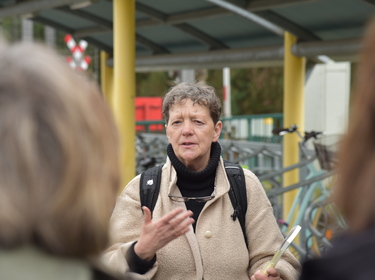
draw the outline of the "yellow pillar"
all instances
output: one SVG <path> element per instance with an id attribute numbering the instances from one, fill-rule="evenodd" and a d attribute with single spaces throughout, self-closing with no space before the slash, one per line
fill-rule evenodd
<path id="1" fill-rule="evenodd" d="M 104 51 L 100 51 L 100 70 L 101 76 L 100 74 L 101 88 L 102 92 L 107 103 L 111 109 L 112 113 L 113 111 L 113 68 L 107 66 L 106 63 L 107 59 L 109 58 L 109 54 Z"/>
<path id="2" fill-rule="evenodd" d="M 288 127 L 293 124 L 297 124 L 302 136 L 304 132 L 304 94 L 305 72 L 305 57 L 298 57 L 292 54 L 291 49 L 298 39 L 288 32 L 285 32 L 284 39 L 284 106 L 283 110 L 284 120 L 284 127 Z M 299 154 L 298 143 L 300 140 L 298 136 L 294 133 L 284 135 L 283 148 L 283 163 L 284 167 L 297 163 L 299 160 Z M 286 218 L 292 205 L 294 199 L 296 195 L 297 190 L 296 190 L 285 193 L 283 204 L 284 218 Z M 299 170 L 297 169 L 285 173 L 283 178 L 284 186 L 285 187 L 299 182 Z"/>
<path id="3" fill-rule="evenodd" d="M 114 58 L 114 81 L 113 104 L 114 115 L 118 125 L 120 134 L 120 159 L 122 180 L 121 185 L 123 187 L 134 177 L 136 172 L 135 153 L 135 0 L 113 0 L 113 14 Z"/>

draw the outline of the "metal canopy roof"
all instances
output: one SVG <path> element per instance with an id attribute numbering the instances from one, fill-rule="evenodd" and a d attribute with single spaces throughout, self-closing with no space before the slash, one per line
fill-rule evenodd
<path id="1" fill-rule="evenodd" d="M 145 71 L 188 68 L 249 67 L 283 65 L 283 32 L 288 31 L 298 37 L 298 42 L 293 49 L 294 54 L 304 56 L 316 62 L 321 61 L 320 55 L 325 55 L 336 61 L 355 61 L 361 45 L 364 27 L 375 11 L 375 0 L 136 0 L 136 63 L 137 71 Z M 74 37 L 83 39 L 112 55 L 113 51 L 112 13 L 113 3 L 108 0 L 0 0 L 0 19 L 11 16 L 24 15 L 37 22 L 71 33 Z M 114 62 L 110 59 L 106 62 L 110 65 Z"/>

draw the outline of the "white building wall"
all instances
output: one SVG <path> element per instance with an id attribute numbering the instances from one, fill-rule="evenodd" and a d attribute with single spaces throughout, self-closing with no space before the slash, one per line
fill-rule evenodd
<path id="1" fill-rule="evenodd" d="M 342 134 L 346 132 L 348 121 L 350 89 L 350 62 L 341 62 L 337 63 L 320 64 L 315 66 L 305 86 L 305 131 L 309 131 L 313 130 L 318 131 L 325 131 L 326 135 L 337 134 Z"/>

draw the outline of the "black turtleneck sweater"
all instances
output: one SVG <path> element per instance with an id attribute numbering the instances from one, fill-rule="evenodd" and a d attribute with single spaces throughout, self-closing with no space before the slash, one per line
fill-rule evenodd
<path id="1" fill-rule="evenodd" d="M 210 160 L 207 166 L 204 170 L 197 172 L 192 171 L 187 168 L 176 156 L 174 152 L 171 144 L 168 145 L 167 150 L 167 154 L 171 162 L 177 173 L 177 185 L 183 197 L 195 197 L 210 196 L 214 190 L 214 186 L 216 171 L 219 161 L 221 153 L 221 148 L 218 142 L 214 142 L 211 146 L 211 151 Z M 186 207 L 193 212 L 193 217 L 196 222 L 199 216 L 199 215 L 205 204 L 205 203 L 193 201 L 186 202 Z M 195 222 L 193 226 L 195 232 Z"/>
<path id="2" fill-rule="evenodd" d="M 211 195 L 214 189 L 215 176 L 221 153 L 221 147 L 217 142 L 213 142 L 211 148 L 211 154 L 208 166 L 202 171 L 198 172 L 194 172 L 186 168 L 178 159 L 175 154 L 171 145 L 169 144 L 167 148 L 167 154 L 171 162 L 177 173 L 177 185 L 179 188 L 182 195 L 186 197 L 198 197 Z M 129 261 L 129 265 L 132 271 L 142 274 L 146 273 L 154 264 L 156 260 L 156 256 L 150 261 L 146 261 L 139 258 L 134 251 L 135 242 L 132 247 L 128 252 L 129 256 L 127 258 Z M 196 222 L 202 209 L 205 203 L 192 201 L 186 202 L 186 207 L 194 213 L 193 217 Z M 194 222 L 193 227 L 195 232 L 195 224 Z"/>

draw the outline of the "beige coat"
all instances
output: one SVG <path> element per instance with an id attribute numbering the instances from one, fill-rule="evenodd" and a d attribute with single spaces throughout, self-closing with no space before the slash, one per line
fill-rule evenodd
<path id="1" fill-rule="evenodd" d="M 216 190 L 216 197 L 206 203 L 196 223 L 196 233 L 192 229 L 184 235 L 171 242 L 157 252 L 157 261 L 152 269 L 147 272 L 141 279 L 147 279 L 164 280 L 168 279 L 223 280 L 233 279 L 240 280 L 247 280 L 269 260 L 278 249 L 283 241 L 283 238 L 274 217 L 272 207 L 261 184 L 255 175 L 250 170 L 244 170 L 247 188 L 248 206 L 246 217 L 246 230 L 250 248 L 246 248 L 242 230 L 237 218 L 236 222 L 229 216 L 234 212 L 228 193 L 230 187 L 224 167 L 222 158 L 217 169 L 215 184 Z M 126 187 L 118 199 L 111 220 L 111 245 L 104 254 L 103 259 L 110 267 L 120 272 L 127 271 L 127 265 L 124 257 L 131 244 L 139 238 L 143 221 L 139 195 L 139 186 L 140 176 L 136 176 Z M 176 172 L 167 158 L 167 163 L 163 166 L 160 194 L 153 212 L 153 219 L 158 219 L 178 206 L 185 207 L 184 203 L 173 202 L 169 199 L 168 194 L 181 195 L 176 185 Z M 298 279 L 300 264 L 288 250 L 275 267 L 280 271 L 284 280 Z"/>

